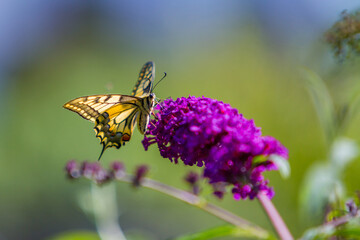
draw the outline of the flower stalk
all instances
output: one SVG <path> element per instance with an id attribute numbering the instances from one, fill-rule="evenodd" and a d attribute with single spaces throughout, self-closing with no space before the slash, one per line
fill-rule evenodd
<path id="1" fill-rule="evenodd" d="M 264 194 L 265 193 L 259 192 L 257 196 L 258 199 L 270 220 L 280 239 L 285 240 L 292 240 L 294 239 L 287 227 L 277 210 L 269 198 Z"/>
<path id="2" fill-rule="evenodd" d="M 134 174 L 129 174 L 125 172 L 124 165 L 120 162 L 115 162 L 111 164 L 110 170 L 104 170 L 97 161 L 93 163 L 83 162 L 80 167 L 73 159 L 67 163 L 65 168 L 67 175 L 70 179 L 77 179 L 83 177 L 92 180 L 99 185 L 105 184 L 115 180 L 123 182 L 129 183 L 134 187 L 145 187 L 162 193 L 182 201 L 205 211 L 237 227 L 241 230 L 245 230 L 255 236 L 261 239 L 268 239 L 272 236 L 267 231 L 256 225 L 224 209 L 210 203 L 195 194 L 165 184 L 145 177 L 148 168 L 144 165 L 138 166 Z M 93 194 L 97 192 L 97 188 L 92 187 L 93 198 L 99 196 L 99 194 Z M 101 206 L 106 206 L 110 204 L 101 204 Z M 98 201 L 102 200 L 98 197 Z M 102 214 L 94 214 L 99 216 Z"/>
<path id="3" fill-rule="evenodd" d="M 178 189 L 149 178 L 143 178 L 141 181 L 141 186 L 157 191 L 180 200 L 186 203 L 199 208 L 227 222 L 238 227 L 250 230 L 255 233 L 260 238 L 264 238 L 268 235 L 267 231 L 248 221 L 226 210 L 208 202 L 204 199 L 184 190 Z M 122 177 L 117 179 L 117 180 L 133 184 L 134 177 L 132 175 L 125 173 Z"/>

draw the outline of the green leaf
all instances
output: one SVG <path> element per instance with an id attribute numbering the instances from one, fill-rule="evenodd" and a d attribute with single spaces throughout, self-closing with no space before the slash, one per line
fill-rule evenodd
<path id="1" fill-rule="evenodd" d="M 312 228 L 306 231 L 302 237 L 301 236 L 301 240 L 316 240 L 325 239 L 331 236 L 335 233 L 335 229 L 331 226 L 325 226 L 327 227 Z"/>
<path id="2" fill-rule="evenodd" d="M 327 141 L 330 143 L 335 136 L 336 132 L 336 127 L 335 108 L 332 99 L 324 82 L 316 73 L 307 69 L 302 69 L 302 72 L 305 78 L 307 84 L 307 88 L 312 99 L 321 125 L 324 131 Z"/>
<path id="3" fill-rule="evenodd" d="M 340 239 L 359 239 L 360 233 L 360 226 L 358 223 L 354 225 L 352 220 L 346 224 L 341 226 L 335 227 L 331 225 L 321 226 L 307 230 L 302 237 L 301 240 L 318 240 L 327 239 L 334 236 L 343 237 Z"/>
<path id="4" fill-rule="evenodd" d="M 78 231 L 64 232 L 50 238 L 47 240 L 100 240 L 100 238 L 96 232 L 86 231 L 80 231 L 80 230 Z"/>
<path id="5" fill-rule="evenodd" d="M 330 160 L 335 171 L 336 170 L 341 175 L 342 171 L 346 165 L 356 158 L 359 154 L 359 149 L 357 144 L 354 140 L 345 138 L 339 138 L 334 141 L 334 142 L 331 148 L 330 153 Z"/>
<path id="6" fill-rule="evenodd" d="M 334 235 L 344 237 L 344 239 L 359 239 L 360 237 L 360 226 L 347 226 L 347 227 L 337 230 Z"/>
<path id="7" fill-rule="evenodd" d="M 192 234 L 186 235 L 176 238 L 176 240 L 204 240 L 223 237 L 245 237 L 249 238 L 258 239 L 275 240 L 276 238 L 268 233 L 266 232 L 261 232 L 258 230 L 254 228 L 246 228 L 248 229 L 237 227 L 238 226 L 225 225 L 227 226 L 222 226 L 214 228 L 209 229 L 204 231 Z"/>
<path id="8" fill-rule="evenodd" d="M 308 171 L 301 189 L 300 194 L 301 197 L 300 202 L 302 206 L 302 214 L 311 216 L 312 221 L 320 217 L 322 210 L 327 204 L 332 202 L 335 203 L 341 201 L 344 197 L 345 192 L 343 183 L 341 179 L 344 173 L 345 167 L 359 155 L 359 149 L 357 143 L 351 139 L 341 138 L 337 138 L 334 142 L 330 149 L 329 158 L 327 163 L 316 163 L 312 165 Z"/>
<path id="9" fill-rule="evenodd" d="M 344 116 L 342 116 L 341 123 L 341 127 L 344 128 L 345 128 L 348 123 L 353 119 L 360 110 L 360 88 L 358 87 L 354 89 L 352 94 L 350 94 L 350 97 L 347 103 L 343 108 Z"/>
<path id="10" fill-rule="evenodd" d="M 273 154 L 269 156 L 269 160 L 273 162 L 278 168 L 281 176 L 285 179 L 289 177 L 290 175 L 291 170 L 290 165 L 287 159 L 284 158 L 278 155 L 274 154 Z"/>
<path id="11" fill-rule="evenodd" d="M 300 191 L 300 196 L 301 212 L 303 218 L 308 216 L 308 220 L 315 222 L 319 220 L 322 216 L 323 210 L 326 205 L 329 201 L 329 197 L 339 182 L 337 178 L 337 174 L 333 172 L 333 168 L 329 164 L 325 163 L 316 163 L 311 166 L 306 175 Z"/>
<path id="12" fill-rule="evenodd" d="M 327 214 L 326 218 L 327 222 L 333 221 L 336 218 L 343 216 L 346 212 L 344 210 L 340 210 L 336 209 L 331 211 Z"/>
<path id="13" fill-rule="evenodd" d="M 259 155 L 254 157 L 252 162 L 252 166 L 255 166 L 264 162 L 268 161 L 268 157 L 265 155 Z"/>

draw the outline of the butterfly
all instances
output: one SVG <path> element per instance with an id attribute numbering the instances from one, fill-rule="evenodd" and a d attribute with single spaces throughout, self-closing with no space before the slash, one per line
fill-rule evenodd
<path id="1" fill-rule="evenodd" d="M 155 67 L 154 62 L 150 61 L 143 65 L 139 74 L 139 77 L 133 90 L 131 95 L 110 94 L 108 95 L 95 95 L 76 98 L 64 104 L 63 107 L 72 111 L 78 114 L 85 119 L 95 123 L 94 129 L 96 133 L 96 137 L 100 139 L 100 142 L 103 146 L 99 159 L 99 160 L 107 148 L 115 147 L 118 149 L 123 145 L 130 140 L 136 124 L 141 134 L 146 132 L 150 119 L 152 111 L 155 105 L 156 97 L 154 93 L 152 93 L 155 74 Z"/>

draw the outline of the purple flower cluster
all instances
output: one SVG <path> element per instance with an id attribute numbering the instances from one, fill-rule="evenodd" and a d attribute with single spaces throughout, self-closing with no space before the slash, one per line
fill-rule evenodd
<path id="1" fill-rule="evenodd" d="M 98 184 L 103 184 L 112 180 L 119 179 L 126 177 L 125 167 L 123 163 L 116 161 L 111 164 L 109 169 L 105 169 L 97 162 L 90 162 L 84 161 L 79 165 L 75 160 L 71 160 L 65 165 L 65 170 L 67 174 L 70 179 L 76 179 L 82 177 L 93 180 Z M 132 180 L 134 186 L 140 186 L 143 179 L 147 173 L 149 168 L 145 165 L 140 165 L 135 169 L 135 173 Z"/>
<path id="2" fill-rule="evenodd" d="M 146 150 L 151 145 L 157 143 L 161 156 L 169 159 L 173 162 L 178 163 L 179 159 L 183 161 L 185 165 L 204 167 L 203 176 L 209 179 L 209 183 L 214 185 L 214 194 L 221 197 L 223 195 L 219 189 L 224 189 L 223 184 L 232 185 L 232 192 L 235 199 L 255 198 L 259 191 L 263 191 L 271 198 L 274 194 L 273 189 L 267 186 L 268 182 L 261 174 L 265 171 L 278 169 L 276 165 L 267 159 L 263 161 L 253 161 L 259 156 L 267 158 L 273 153 L 287 159 L 288 155 L 287 149 L 274 138 L 269 136 L 261 136 L 260 128 L 256 127 L 253 120 L 246 119 L 228 104 L 212 99 L 203 97 L 199 98 L 191 96 L 187 98 L 183 97 L 176 100 L 168 99 L 157 106 L 157 118 L 152 120 L 144 139 L 143 144 Z"/>

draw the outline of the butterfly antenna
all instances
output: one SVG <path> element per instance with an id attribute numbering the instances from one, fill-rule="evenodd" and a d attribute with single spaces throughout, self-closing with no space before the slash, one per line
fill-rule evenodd
<path id="1" fill-rule="evenodd" d="M 105 149 L 105 144 L 103 144 L 103 147 L 100 155 L 98 159 L 99 162 L 101 158 L 106 148 Z"/>
<path id="2" fill-rule="evenodd" d="M 168 73 L 164 72 L 164 76 L 157 82 L 153 89 L 154 90 L 159 83 L 168 75 L 166 74 Z"/>

